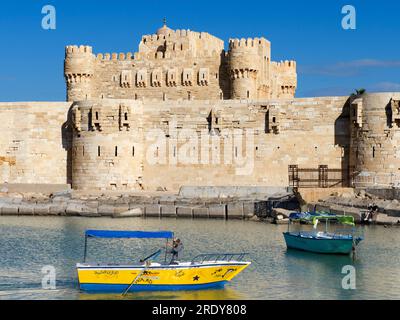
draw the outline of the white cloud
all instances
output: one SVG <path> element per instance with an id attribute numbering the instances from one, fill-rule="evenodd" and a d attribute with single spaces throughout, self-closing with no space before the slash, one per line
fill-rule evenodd
<path id="1" fill-rule="evenodd" d="M 331 76 L 353 76 L 359 74 L 363 70 L 369 68 L 400 68 L 400 60 L 388 60 L 366 59 L 361 59 L 359 60 L 355 60 L 344 62 L 339 62 L 329 65 L 320 65 L 298 66 L 298 72 L 304 74 L 324 75 Z"/>
<path id="2" fill-rule="evenodd" d="M 400 83 L 388 82 L 382 82 L 372 85 L 369 89 L 369 91 L 378 91 L 389 92 L 400 91 Z"/>

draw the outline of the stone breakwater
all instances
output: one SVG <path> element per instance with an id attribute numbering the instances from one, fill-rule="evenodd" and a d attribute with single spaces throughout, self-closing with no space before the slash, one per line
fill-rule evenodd
<path id="1" fill-rule="evenodd" d="M 271 201 L 267 199 L 253 199 L 236 197 L 218 198 L 187 198 L 173 194 L 163 195 L 129 194 L 111 195 L 107 194 L 93 195 L 76 194 L 70 191 L 66 191 L 48 195 L 32 193 L 0 194 L 0 215 L 32 216 L 71 216 L 100 217 L 104 216 L 117 218 L 122 217 L 175 217 L 198 218 L 245 219 L 268 216 L 271 211 Z"/>
<path id="2" fill-rule="evenodd" d="M 334 194 L 319 200 L 316 202 L 311 202 L 306 205 L 307 210 L 314 211 L 312 210 L 328 212 L 342 215 L 344 214 L 353 216 L 356 223 L 361 223 L 361 215 L 362 211 L 368 210 L 368 206 L 371 204 L 375 204 L 379 210 L 374 216 L 373 221 L 375 224 L 388 225 L 400 225 L 400 201 L 397 199 L 391 199 L 386 196 L 382 197 L 379 192 L 375 191 L 367 192 L 363 190 L 340 194 Z"/>

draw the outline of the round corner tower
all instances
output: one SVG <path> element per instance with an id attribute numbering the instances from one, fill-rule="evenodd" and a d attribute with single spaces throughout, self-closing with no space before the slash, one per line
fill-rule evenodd
<path id="1" fill-rule="evenodd" d="M 257 99 L 259 86 L 261 84 L 267 82 L 264 78 L 269 76 L 270 52 L 270 43 L 263 38 L 247 39 L 229 39 L 229 70 L 231 78 L 231 99 Z"/>
<path id="2" fill-rule="evenodd" d="M 124 100 L 113 101 L 104 98 L 103 100 L 87 100 L 74 103 L 71 112 L 73 130 L 71 160 L 72 158 L 72 185 L 74 189 L 86 190 L 90 189 L 99 190 L 140 190 L 142 186 L 142 141 L 140 133 L 140 125 L 135 122 L 138 117 L 134 114 L 141 112 L 140 103 L 136 101 Z"/>
<path id="3" fill-rule="evenodd" d="M 88 46 L 66 46 L 65 51 L 64 71 L 67 87 L 67 101 L 76 101 L 90 99 L 91 95 L 91 84 L 94 73 L 94 69 L 95 57 L 92 52 L 92 47 Z"/>
<path id="4" fill-rule="evenodd" d="M 361 187 L 392 186 L 400 182 L 400 93 L 391 93 L 379 93 L 365 94 L 351 102 L 350 116 L 351 128 L 351 144 L 350 167 L 354 177 L 355 187 Z"/>

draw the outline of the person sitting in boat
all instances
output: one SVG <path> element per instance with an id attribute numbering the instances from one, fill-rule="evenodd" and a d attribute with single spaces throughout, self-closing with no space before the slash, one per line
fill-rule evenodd
<path id="1" fill-rule="evenodd" d="M 374 202 L 373 204 L 369 204 L 368 207 L 369 212 L 368 213 L 364 219 L 364 221 L 372 222 L 374 216 L 378 211 L 378 207 Z"/>
<path id="2" fill-rule="evenodd" d="M 173 241 L 172 247 L 170 253 L 172 254 L 172 258 L 171 259 L 170 264 L 176 264 L 176 260 L 178 259 L 180 251 L 181 253 L 183 249 L 183 244 L 180 239 L 177 239 Z"/>

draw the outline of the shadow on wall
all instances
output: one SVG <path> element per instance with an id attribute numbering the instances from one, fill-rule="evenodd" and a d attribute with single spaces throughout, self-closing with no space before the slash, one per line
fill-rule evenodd
<path id="1" fill-rule="evenodd" d="M 342 176 L 343 186 L 349 186 L 351 182 L 350 175 L 350 135 L 350 107 L 352 102 L 352 98 L 350 96 L 346 101 L 339 116 L 335 121 L 334 125 L 335 145 L 339 146 L 343 149 L 341 162 Z"/>
<path id="2" fill-rule="evenodd" d="M 391 105 L 391 102 L 390 102 L 386 105 L 385 109 L 387 125 L 388 128 L 392 128 L 393 124 L 392 121 L 393 117 L 393 113 Z"/>
<path id="3" fill-rule="evenodd" d="M 61 127 L 62 141 L 62 146 L 67 152 L 66 170 L 67 174 L 66 183 L 71 185 L 72 187 L 72 137 L 73 133 L 72 126 L 72 109 L 75 105 L 75 103 L 73 103 L 69 109 L 67 114 L 67 118 L 66 122 L 63 123 Z"/>
<path id="4" fill-rule="evenodd" d="M 231 98 L 230 85 L 230 80 L 229 75 L 230 73 L 228 67 L 226 52 L 223 50 L 220 56 L 221 62 L 219 67 L 218 76 L 219 86 L 221 89 L 222 99 L 220 100 L 226 100 Z"/>

